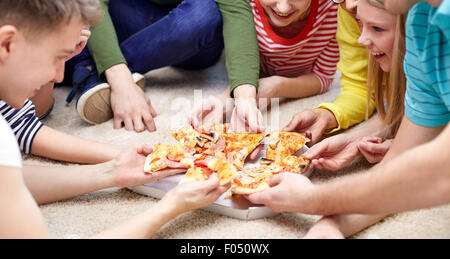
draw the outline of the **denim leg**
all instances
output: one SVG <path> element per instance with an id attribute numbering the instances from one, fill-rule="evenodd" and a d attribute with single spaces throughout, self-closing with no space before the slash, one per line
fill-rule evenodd
<path id="1" fill-rule="evenodd" d="M 218 7 L 214 0 L 185 0 L 179 5 L 173 9 L 166 15 L 158 20 L 155 18 L 149 18 L 157 21 L 140 30 L 135 33 L 120 44 L 121 50 L 129 65 L 130 70 L 133 72 L 145 73 L 151 70 L 167 66 L 173 65 L 184 68 L 198 69 L 210 66 L 217 62 L 223 50 L 222 22 L 222 18 Z M 122 31 L 136 31 L 138 28 L 135 23 L 128 28 L 120 22 L 131 18 L 129 12 L 113 11 L 115 7 L 111 5 L 115 2 L 126 2 L 132 4 L 138 3 L 145 4 L 147 8 L 143 8 L 135 6 L 134 9 L 146 10 L 150 6 L 148 1 L 142 0 L 130 0 L 126 1 L 112 0 L 110 6 L 111 16 L 115 25 Z M 125 10 L 122 6 L 120 10 Z M 119 38 L 125 38 L 120 35 Z M 118 26 L 116 24 L 122 24 Z"/>

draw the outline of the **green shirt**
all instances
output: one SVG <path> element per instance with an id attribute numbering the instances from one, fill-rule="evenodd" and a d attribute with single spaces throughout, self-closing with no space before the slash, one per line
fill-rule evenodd
<path id="1" fill-rule="evenodd" d="M 232 93 L 235 88 L 240 85 L 249 84 L 258 87 L 259 73 L 259 51 L 252 11 L 248 0 L 215 0 L 218 5 L 222 15 L 223 23 L 223 31 L 225 47 L 226 63 L 227 70 Z M 88 42 L 88 47 L 93 58 L 96 64 L 99 75 L 101 75 L 109 68 L 118 64 L 127 63 L 120 49 L 117 37 L 108 9 L 109 0 L 99 0 L 105 14 L 104 18 L 92 29 L 92 35 Z M 181 3 L 181 0 L 148 0 L 154 3 L 162 5 L 172 5 Z"/>

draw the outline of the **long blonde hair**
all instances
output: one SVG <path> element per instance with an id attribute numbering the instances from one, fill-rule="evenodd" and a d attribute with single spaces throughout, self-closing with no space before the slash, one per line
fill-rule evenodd
<path id="1" fill-rule="evenodd" d="M 368 64 L 368 81 L 367 85 L 368 91 L 368 102 L 370 101 L 370 97 L 373 96 L 375 100 L 377 112 L 382 119 L 384 125 L 390 126 L 392 138 L 394 137 L 400 125 L 404 112 L 404 98 L 406 90 L 406 79 L 403 68 L 403 63 L 405 52 L 405 27 L 406 15 L 398 15 L 397 17 L 396 28 L 392 59 L 391 72 L 384 72 L 381 68 L 379 64 L 372 55 L 369 55 Z M 383 0 L 367 0 L 371 5 L 385 10 Z"/>

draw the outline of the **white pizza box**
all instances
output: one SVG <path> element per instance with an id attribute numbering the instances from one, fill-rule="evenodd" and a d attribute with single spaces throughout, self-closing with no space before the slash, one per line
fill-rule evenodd
<path id="1" fill-rule="evenodd" d="M 257 219 L 274 216 L 278 214 L 267 207 L 260 205 L 255 205 L 243 197 L 230 199 L 224 198 L 229 194 L 226 191 L 218 200 L 208 207 L 202 208 L 204 210 L 238 219 L 249 220 Z M 183 174 L 166 177 L 161 179 L 141 186 L 134 187 L 130 187 L 131 190 L 137 193 L 148 196 L 160 199 L 170 190 L 178 185 L 179 181 L 183 178 Z M 264 157 L 267 143 L 267 137 L 263 142 L 264 146 L 257 158 L 254 160 L 246 161 L 245 166 L 254 167 L 259 165 L 259 160 Z M 308 146 L 305 146 L 295 154 L 297 155 L 302 154 L 308 150 Z M 311 173 L 312 170 L 302 174 L 308 177 Z"/>

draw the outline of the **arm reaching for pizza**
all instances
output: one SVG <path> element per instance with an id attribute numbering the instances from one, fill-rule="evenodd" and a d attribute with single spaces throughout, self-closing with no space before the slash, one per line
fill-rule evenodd
<path id="1" fill-rule="evenodd" d="M 273 177 L 270 182 L 271 188 L 259 193 L 249 195 L 247 199 L 256 204 L 264 204 L 276 211 L 293 211 L 301 213 L 321 215 L 328 215 L 358 213 L 363 214 L 393 213 L 441 205 L 450 202 L 450 154 L 447 147 L 450 140 L 450 126 L 441 133 L 442 127 L 432 128 L 415 125 L 405 117 L 396 138 L 388 153 L 381 163 L 364 174 L 353 175 L 322 184 L 313 184 L 303 175 L 280 174 Z M 433 139 L 437 134 L 441 134 L 437 138 Z"/>
<path id="2" fill-rule="evenodd" d="M 214 202 L 230 187 L 229 185 L 219 186 L 219 180 L 215 174 L 205 181 L 191 181 L 179 185 L 170 191 L 154 206 L 145 212 L 137 216 L 131 220 L 112 229 L 106 231 L 98 235 L 93 238 L 149 238 L 165 224 L 179 215 L 188 211 L 208 206 Z"/>
<path id="3" fill-rule="evenodd" d="M 57 167 L 37 166 L 24 166 L 23 171 L 24 179 L 26 184 L 36 201 L 40 204 L 71 198 L 76 196 L 103 189 L 113 187 L 125 187 L 141 185 L 174 174 L 185 172 L 185 169 L 176 169 L 162 170 L 153 174 L 146 174 L 143 169 L 146 157 L 153 151 L 151 147 L 146 145 L 128 148 L 111 161 L 96 165 L 66 166 Z"/>
<path id="4" fill-rule="evenodd" d="M 327 138 L 310 148 L 305 154 L 306 158 L 311 160 L 310 168 L 317 168 L 335 171 L 343 168 L 351 163 L 354 159 L 362 154 L 372 163 L 381 161 L 384 156 L 390 147 L 390 142 L 382 142 L 381 139 L 384 139 L 391 135 L 389 127 L 384 126 L 379 116 L 374 116 L 363 126 L 354 130 L 350 133 L 345 133 Z M 370 137 L 364 138 L 367 136 L 372 136 Z"/>

